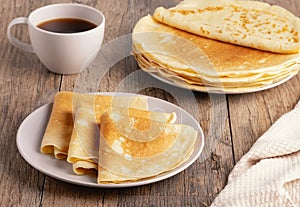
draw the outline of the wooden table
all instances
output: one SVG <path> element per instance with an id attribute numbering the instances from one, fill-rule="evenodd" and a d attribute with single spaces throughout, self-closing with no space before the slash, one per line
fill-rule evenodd
<path id="1" fill-rule="evenodd" d="M 259 136 L 267 130 L 280 116 L 293 108 L 300 96 L 300 75 L 296 76 L 289 81 L 277 87 L 260 92 L 237 95 L 214 95 L 210 96 L 206 93 L 194 92 L 198 105 L 196 109 L 200 124 L 204 130 L 206 144 L 205 153 L 205 159 L 199 159 L 190 167 L 178 175 L 160 182 L 143 186 L 121 189 L 99 189 L 79 186 L 59 181 L 40 172 L 29 165 L 18 152 L 15 139 L 18 127 L 27 115 L 40 106 L 52 101 L 55 93 L 62 90 L 73 91 L 77 80 L 78 75 L 59 75 L 49 72 L 39 61 L 35 55 L 20 50 L 12 46 L 6 37 L 6 29 L 10 21 L 15 17 L 26 16 L 33 10 L 42 6 L 53 3 L 68 2 L 63 0 L 47 0 L 41 1 L 19 0 L 12 1 L 4 0 L 1 5 L 0 83 L 0 101 L 1 105 L 0 128 L 0 206 L 209 206 L 214 199 L 226 184 L 227 177 L 235 164 L 249 149 Z M 178 0 L 144 0 L 140 1 L 96 0 L 75 0 L 75 2 L 90 5 L 102 11 L 106 17 L 106 27 L 104 45 L 123 35 L 130 34 L 135 23 L 142 17 L 153 12 L 155 8 L 162 5 L 168 7 L 178 4 Z M 100 83 L 90 83 L 97 86 L 99 91 L 115 91 L 121 81 L 130 74 L 139 69 L 133 57 L 127 57 L 114 64 Z M 267 2 L 279 5 L 288 9 L 300 17 L 300 0 L 268 0 Z M 162 89 L 151 87 L 139 91 L 141 93 L 167 100 L 176 103 L 176 99 Z M 15 35 L 25 41 L 29 41 L 26 25 L 14 28 Z M 190 108 L 188 100 L 184 100 L 188 103 L 183 108 Z M 213 141 L 217 141 L 216 148 L 212 146 Z M 139 87 L 133 81 L 132 88 Z M 34 125 L 31 130 L 36 130 Z"/>

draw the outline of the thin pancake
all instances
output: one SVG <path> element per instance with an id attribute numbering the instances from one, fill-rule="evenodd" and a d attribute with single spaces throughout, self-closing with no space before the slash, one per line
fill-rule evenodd
<path id="1" fill-rule="evenodd" d="M 156 9 L 153 16 L 156 20 L 174 27 L 202 36 L 230 43 L 254 48 L 267 51 L 282 53 L 298 53 L 300 46 L 300 22 L 292 13 L 281 7 L 274 5 L 272 6 L 266 3 L 257 1 L 216 0 L 211 1 L 203 0 L 186 0 L 181 2 L 175 7 L 168 9 L 160 7 Z"/>
<path id="2" fill-rule="evenodd" d="M 132 182 L 149 178 L 151 177 L 140 178 L 136 178 L 119 174 L 113 173 L 99 166 L 98 169 L 98 183 L 119 183 L 128 182 Z M 186 157 L 182 159 L 179 163 L 166 171 L 168 171 L 172 170 L 179 166 L 189 159 L 189 158 L 192 154 L 194 150 L 192 147 L 189 153 L 188 152 Z"/>
<path id="3" fill-rule="evenodd" d="M 73 122 L 72 105 L 73 93 L 69 92 L 60 92 L 55 95 L 54 102 L 52 110 L 48 124 L 45 132 L 43 138 L 41 145 L 41 152 L 50 154 L 54 154 L 57 159 L 66 159 L 68 150 L 69 143 L 73 129 Z"/>
<path id="4" fill-rule="evenodd" d="M 103 181 L 101 175 L 104 175 L 100 171 L 104 169 L 116 175 L 120 175 L 121 179 L 119 181 L 118 176 L 114 176 L 114 179 L 109 182 L 120 182 L 125 178 L 131 180 L 141 179 L 159 174 L 169 170 L 176 166 L 188 157 L 194 147 L 194 144 L 197 137 L 197 133 L 191 126 L 172 124 L 167 124 L 164 130 L 164 132 L 155 139 L 148 142 L 132 140 L 130 137 L 126 137 L 114 122 L 112 113 L 105 113 L 101 118 L 101 128 L 99 152 L 99 166 L 98 183 L 104 182 L 108 182 L 107 175 Z M 120 116 L 124 116 L 121 113 Z M 144 122 L 138 122 L 141 124 Z"/>
<path id="5" fill-rule="evenodd" d="M 92 172 L 97 170 L 98 151 L 99 139 L 92 139 L 99 136 L 99 126 L 95 118 L 95 114 L 92 110 L 84 108 L 80 108 L 76 111 L 73 131 L 69 145 L 68 155 L 67 160 L 68 162 L 73 164 L 73 170 L 76 174 L 80 175 L 87 174 Z"/>

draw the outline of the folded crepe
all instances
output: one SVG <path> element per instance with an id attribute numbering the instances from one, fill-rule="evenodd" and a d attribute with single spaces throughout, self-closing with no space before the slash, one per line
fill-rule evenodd
<path id="1" fill-rule="evenodd" d="M 170 123 L 154 123 L 160 121 L 150 120 L 156 126 L 152 129 L 148 123 L 149 118 L 142 118 L 128 115 L 121 112 L 107 112 L 101 116 L 100 139 L 99 148 L 98 179 L 98 183 L 118 183 L 127 181 L 134 181 L 154 176 L 170 170 L 187 160 L 192 153 L 197 136 L 197 131 L 190 126 Z M 126 130 L 130 125 L 129 120 L 135 124 L 135 128 L 140 130 L 140 136 L 134 138 L 133 134 Z M 150 129 L 157 136 L 149 139 L 146 132 Z"/>
<path id="2" fill-rule="evenodd" d="M 41 147 L 41 153 L 54 154 L 57 159 L 66 159 L 68 150 L 69 143 L 73 129 L 73 118 L 72 107 L 73 93 L 69 92 L 60 92 L 55 95 L 52 111 L 48 123 L 47 127 L 42 140 Z"/>
<path id="3" fill-rule="evenodd" d="M 79 175 L 96 173 L 97 167 L 98 154 L 98 150 L 99 140 L 92 138 L 99 136 L 99 125 L 96 120 L 95 114 L 91 109 L 83 108 L 78 108 L 75 114 L 75 118 L 73 130 L 69 144 L 68 154 L 67 161 L 72 164 L 74 172 Z"/>
<path id="4" fill-rule="evenodd" d="M 137 108 L 148 109 L 148 104 L 146 96 L 135 96 L 131 97 L 127 96 L 109 96 L 89 94 L 82 94 L 70 92 L 58 92 L 55 96 L 52 110 L 45 133 L 44 134 L 41 145 L 41 149 L 40 149 L 42 153 L 53 154 L 58 159 L 66 159 L 68 155 L 69 146 L 71 138 L 73 132 L 74 120 L 74 115 L 77 107 L 84 105 L 90 106 L 91 111 L 96 114 L 96 118 L 100 119 L 101 115 L 110 108 L 112 108 L 120 106 L 127 107 L 131 105 Z"/>
<path id="5" fill-rule="evenodd" d="M 283 8 L 275 5 L 271 5 L 258 1 L 215 0 L 211 1 L 205 0 L 186 0 L 181 2 L 175 7 L 168 9 L 161 7 L 156 9 L 153 16 L 158 21 L 179 29 L 202 36 L 230 43 L 254 48 L 262 50 L 280 53 L 298 53 L 300 46 L 300 20 L 290 12 Z"/>
<path id="6" fill-rule="evenodd" d="M 84 107 L 81 107 L 76 111 L 73 131 L 69 146 L 67 161 L 73 164 L 73 171 L 79 175 L 88 174 L 97 172 L 98 165 L 99 143 L 99 127 L 101 124 L 99 116 L 100 113 L 92 110 L 92 106 L 88 107 L 88 105 L 84 103 Z M 162 132 L 160 131 L 153 130 L 158 128 L 162 131 L 166 123 L 174 122 L 176 119 L 176 114 L 174 113 L 153 112 L 137 109 L 137 107 L 146 108 L 144 105 L 131 105 L 136 108 L 128 108 L 120 107 L 108 108 L 105 104 L 101 104 L 101 110 L 104 114 L 105 111 L 110 111 L 114 114 L 114 118 L 120 128 L 124 127 L 124 123 L 126 123 L 126 127 L 124 133 L 136 139 L 143 136 L 147 140 L 157 136 Z M 126 117 L 119 117 L 119 113 L 129 115 Z M 134 114 L 135 119 L 131 118 Z M 143 125 L 139 124 L 142 120 Z"/>

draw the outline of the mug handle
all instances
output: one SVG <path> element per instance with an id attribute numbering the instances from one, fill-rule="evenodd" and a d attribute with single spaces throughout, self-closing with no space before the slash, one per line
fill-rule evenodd
<path id="1" fill-rule="evenodd" d="M 34 53 L 33 47 L 29 44 L 23 42 L 14 37 L 11 32 L 11 28 L 15 25 L 20 24 L 28 24 L 28 19 L 25 17 L 20 17 L 13 19 L 9 24 L 7 30 L 7 36 L 11 44 L 18 48 L 28 52 Z"/>

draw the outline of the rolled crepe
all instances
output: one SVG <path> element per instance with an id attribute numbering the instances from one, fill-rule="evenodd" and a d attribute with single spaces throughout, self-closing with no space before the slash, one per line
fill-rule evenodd
<path id="1" fill-rule="evenodd" d="M 73 122 L 72 107 L 73 93 L 69 92 L 60 92 L 55 95 L 52 111 L 48 123 L 47 127 L 42 140 L 41 147 L 41 152 L 49 154 L 53 154 L 58 159 L 66 159 L 68 150 L 69 143 L 73 129 Z"/>

